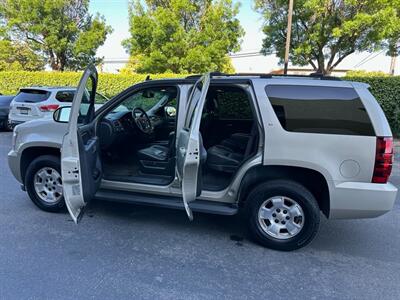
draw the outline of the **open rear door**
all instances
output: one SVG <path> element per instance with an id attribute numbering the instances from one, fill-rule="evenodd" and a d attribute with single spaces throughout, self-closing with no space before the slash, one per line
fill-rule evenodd
<path id="1" fill-rule="evenodd" d="M 95 67 L 91 64 L 85 71 L 81 79 L 72 104 L 68 127 L 68 132 L 64 137 L 61 152 L 61 160 L 64 198 L 69 212 L 75 223 L 78 223 L 83 213 L 83 209 L 94 196 L 100 184 L 102 174 L 99 142 L 95 132 L 94 111 L 95 113 L 95 98 L 98 79 L 98 75 Z"/>
<path id="2" fill-rule="evenodd" d="M 201 135 L 199 130 L 201 121 L 202 113 L 210 83 L 210 74 L 206 74 L 197 81 L 192 90 L 187 107 L 185 123 L 179 134 L 177 148 L 177 163 L 176 165 L 178 178 L 181 184 L 184 206 L 190 220 L 193 220 L 193 215 L 189 205 L 190 202 L 194 201 L 201 192 L 201 164 L 202 160 L 206 154 L 204 149 Z"/>

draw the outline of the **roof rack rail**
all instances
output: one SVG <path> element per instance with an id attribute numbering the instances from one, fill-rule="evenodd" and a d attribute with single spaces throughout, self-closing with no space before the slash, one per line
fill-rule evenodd
<path id="1" fill-rule="evenodd" d="M 327 76 L 321 73 L 312 73 L 308 75 L 285 74 L 260 73 L 243 73 L 227 74 L 219 72 L 212 72 L 210 73 L 211 77 L 248 77 L 271 78 L 308 78 L 313 79 L 328 80 L 332 80 L 341 81 L 341 79 L 337 77 L 331 76 Z M 197 79 L 201 77 L 203 75 L 196 74 L 198 75 L 191 75 L 186 77 L 186 79 Z"/>

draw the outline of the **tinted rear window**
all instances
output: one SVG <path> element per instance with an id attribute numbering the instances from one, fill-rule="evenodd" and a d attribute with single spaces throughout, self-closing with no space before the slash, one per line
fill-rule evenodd
<path id="1" fill-rule="evenodd" d="M 59 101 L 62 102 L 72 102 L 75 94 L 75 91 L 59 91 L 59 93 L 58 91 L 55 98 Z"/>
<path id="2" fill-rule="evenodd" d="M 283 128 L 287 131 L 313 133 L 334 134 L 375 136 L 374 130 L 368 115 L 358 95 L 353 88 L 306 86 L 276 85 L 270 85 L 266 87 L 266 93 Z"/>
<path id="3" fill-rule="evenodd" d="M 35 103 L 41 102 L 46 100 L 50 97 L 50 92 L 42 90 L 30 89 L 22 89 L 17 95 L 15 98 L 15 102 Z"/>

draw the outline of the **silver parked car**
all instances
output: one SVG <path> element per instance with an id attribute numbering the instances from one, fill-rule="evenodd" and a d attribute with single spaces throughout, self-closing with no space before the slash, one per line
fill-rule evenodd
<path id="1" fill-rule="evenodd" d="M 54 114 L 54 122 L 43 120 L 17 126 L 14 132 L 12 149 L 8 156 L 11 170 L 35 204 L 43 210 L 55 212 L 63 209 L 65 204 L 74 221 L 78 222 L 87 204 L 93 199 L 152 205 L 185 210 L 189 218 L 193 218 L 193 211 L 232 216 L 243 209 L 251 236 L 261 244 L 274 249 L 293 250 L 308 244 L 318 232 L 321 212 L 329 219 L 346 218 L 370 218 L 379 216 L 391 210 L 398 190 L 388 181 L 391 171 L 393 156 L 392 133 L 382 110 L 365 84 L 318 77 L 307 77 L 264 75 L 236 75 L 208 74 L 181 79 L 151 80 L 132 86 L 95 111 L 93 94 L 96 90 L 98 78 L 95 68 L 91 66 L 84 72 L 71 108 L 61 107 Z"/>

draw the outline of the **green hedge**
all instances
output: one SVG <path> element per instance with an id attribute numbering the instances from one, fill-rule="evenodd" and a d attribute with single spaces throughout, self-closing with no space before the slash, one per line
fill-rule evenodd
<path id="1" fill-rule="evenodd" d="M 391 125 L 392 131 L 396 136 L 400 136 L 400 76 L 390 77 L 375 77 L 373 76 L 353 77 L 348 76 L 344 79 L 368 83 L 371 87 L 371 91 L 381 105 Z M 7 94 L 15 94 L 20 87 L 43 85 L 52 86 L 76 86 L 82 73 L 64 72 L 65 73 L 47 72 L 0 72 L 0 93 Z M 100 73 L 99 84 L 99 92 L 109 97 L 113 96 L 132 85 L 141 81 L 145 80 L 146 76 L 137 74 L 133 75 L 112 74 Z M 182 77 L 186 75 L 168 74 L 159 74 L 155 75 L 150 75 L 152 79 L 165 78 L 173 78 Z"/>
<path id="2" fill-rule="evenodd" d="M 19 72 L 0 72 L 0 93 L 7 94 L 15 94 L 21 87 L 38 86 L 76 86 L 79 82 L 82 72 L 29 72 L 21 71 Z M 98 91 L 103 94 L 109 97 L 114 96 L 129 87 L 139 82 L 144 81 L 147 75 L 141 74 L 127 75 L 103 73 L 99 73 L 99 84 Z M 153 79 L 182 77 L 186 75 L 166 74 L 158 74 L 149 76 Z"/>
<path id="3" fill-rule="evenodd" d="M 400 76 L 394 76 L 388 77 L 347 77 L 344 79 L 348 80 L 362 82 L 369 84 L 371 93 L 373 94 L 380 104 L 383 109 L 390 124 L 392 129 L 393 133 L 396 137 L 400 137 Z"/>

